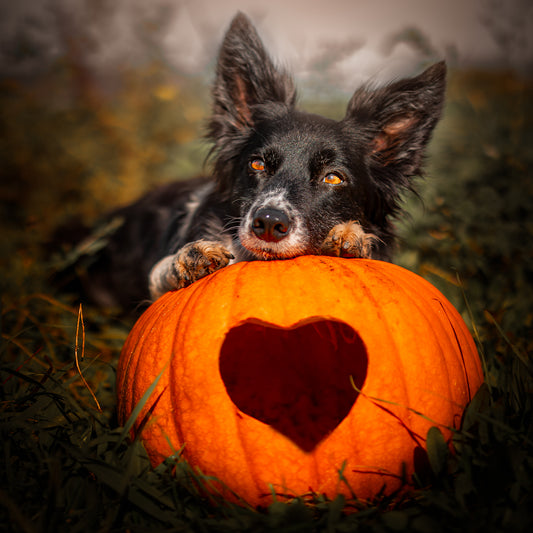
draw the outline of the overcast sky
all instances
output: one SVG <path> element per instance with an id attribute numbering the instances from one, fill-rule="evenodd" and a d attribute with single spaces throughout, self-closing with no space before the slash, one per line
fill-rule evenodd
<path id="1" fill-rule="evenodd" d="M 286 64 L 303 80 L 319 70 L 333 76 L 332 84 L 352 86 L 370 78 L 377 80 L 407 74 L 419 65 L 421 56 L 412 47 L 405 44 L 390 45 L 392 37 L 410 27 L 416 28 L 427 37 L 436 58 L 447 58 L 461 65 L 473 64 L 491 66 L 501 65 L 522 68 L 533 65 L 533 2 L 527 0 L 196 0 L 0 0 L 0 66 L 5 74 L 27 71 L 63 53 L 61 41 L 58 37 L 58 12 L 66 16 L 61 19 L 72 33 L 89 37 L 87 58 L 95 66 L 102 69 L 129 64 L 143 58 L 151 44 L 155 45 L 169 63 L 180 70 L 192 73 L 203 72 L 213 60 L 216 49 L 233 15 L 240 9 L 251 17 L 272 54 Z"/>

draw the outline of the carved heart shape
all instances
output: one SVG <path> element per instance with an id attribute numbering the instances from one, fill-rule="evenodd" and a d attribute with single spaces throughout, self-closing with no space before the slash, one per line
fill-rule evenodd
<path id="1" fill-rule="evenodd" d="M 356 401 L 358 394 L 350 382 L 350 375 L 358 389 L 362 388 L 367 372 L 368 360 L 365 346 L 359 335 L 345 323 L 320 318 L 289 329 L 283 329 L 274 325 L 249 321 L 233 328 L 227 334 L 221 349 L 219 363 L 220 373 L 228 393 L 234 404 L 243 412 L 271 426 L 289 438 L 303 450 L 309 452 L 338 426 L 347 415 Z"/>

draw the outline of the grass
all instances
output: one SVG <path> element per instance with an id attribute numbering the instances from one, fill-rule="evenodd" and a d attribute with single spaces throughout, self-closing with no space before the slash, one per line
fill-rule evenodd
<path id="1" fill-rule="evenodd" d="M 5 531 L 317 531 L 461 531 L 526 531 L 531 522 L 531 476 L 533 468 L 531 433 L 531 371 L 510 347 L 506 358 L 498 363 L 489 356 L 489 374 L 498 376 L 498 380 L 489 380 L 466 411 L 463 427 L 454 440 L 458 454 L 450 455 L 435 431 L 428 436 L 428 449 L 433 474 L 419 481 L 419 489 L 408 495 L 378 498 L 375 502 L 346 501 L 341 497 L 329 502 L 318 496 L 286 503 L 276 503 L 260 512 L 208 498 L 197 487 L 202 476 L 176 457 L 152 471 L 140 442 L 131 442 L 114 419 L 114 367 L 118 350 L 128 328 L 87 312 L 85 318 L 86 340 L 84 357 L 75 363 L 77 310 L 38 295 L 24 302 L 24 308 L 4 308 L 2 315 L 3 344 L 1 429 L 2 441 L 1 504 Z M 106 353 L 99 348 L 102 344 L 111 349 Z M 104 409 L 99 409 L 93 394 Z"/>
<path id="2" fill-rule="evenodd" d="M 202 493 L 198 481 L 205 478 L 177 456 L 153 470 L 140 443 L 131 440 L 115 420 L 115 369 L 120 349 L 133 322 L 110 310 L 97 309 L 84 302 L 82 325 L 78 298 L 58 293 L 48 282 L 43 243 L 50 241 L 55 226 L 74 212 L 80 212 L 88 223 L 113 202 L 127 201 L 133 193 L 123 182 L 130 171 L 135 178 L 132 189 L 137 192 L 155 174 L 168 175 L 176 157 L 173 147 L 192 136 L 185 114 L 187 98 L 198 104 L 196 90 L 179 94 L 184 99 L 161 98 L 162 74 L 151 71 L 149 81 L 140 74 L 124 89 L 128 98 L 119 98 L 121 104 L 90 113 L 94 100 L 66 108 L 52 109 L 21 87 L 2 85 L 1 157 L 4 175 L 15 185 L 0 187 L 3 220 L 0 370 L 0 531 L 28 532 L 215 531 L 242 532 L 443 531 L 528 531 L 533 524 L 533 383 L 531 358 L 533 194 L 531 187 L 531 85 L 508 76 L 458 72 L 452 79 L 446 116 L 433 141 L 427 182 L 421 190 L 422 202 L 413 197 L 407 199 L 411 219 L 400 227 L 403 244 L 398 262 L 426 276 L 451 299 L 473 329 L 483 359 L 486 382 L 465 413 L 462 429 L 455 437 L 456 454 L 449 453 L 434 430 L 427 436 L 431 473 L 417 476 L 417 490 L 365 502 L 339 497 L 331 502 L 316 494 L 286 503 L 276 502 L 261 511 L 229 504 Z M 140 152 L 138 147 L 153 135 L 155 144 Z M 185 175 L 196 156 L 188 154 L 183 171 Z M 113 150 L 120 130 L 120 150 Z M 148 83 L 156 84 L 155 91 L 145 90 Z"/>

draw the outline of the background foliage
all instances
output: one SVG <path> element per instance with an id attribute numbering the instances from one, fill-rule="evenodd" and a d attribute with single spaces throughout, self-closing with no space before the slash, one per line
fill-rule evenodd
<path id="1" fill-rule="evenodd" d="M 318 494 L 312 503 L 298 499 L 290 504 L 277 503 L 260 512 L 207 501 L 193 481 L 201 475 L 174 461 L 151 471 L 140 443 L 130 443 L 115 421 L 114 370 L 122 343 L 133 321 L 112 310 L 98 310 L 83 302 L 81 322 L 78 298 L 59 293 L 48 283 L 58 246 L 54 241 L 54 230 L 74 216 L 91 225 L 108 209 L 130 201 L 151 187 L 171 179 L 187 177 L 201 171 L 207 148 L 199 139 L 209 103 L 206 80 L 183 76 L 157 61 L 123 70 L 112 88 L 99 83 L 72 47 L 65 58 L 30 84 L 5 78 L 0 84 L 1 329 L 0 362 L 0 531 L 65 531 L 526 531 L 532 524 L 532 364 L 533 276 L 532 81 L 509 72 L 452 71 L 445 114 L 431 145 L 426 179 L 418 185 L 419 194 L 405 197 L 410 217 L 398 223 L 402 242 L 396 261 L 428 278 L 458 307 L 476 335 L 488 381 L 466 413 L 463 431 L 456 437 L 457 455 L 451 457 L 435 435 L 428 437 L 432 475 L 419 479 L 416 493 L 368 502 L 336 500 L 327 503 Z M 306 107 L 339 116 L 340 104 L 312 100 Z"/>

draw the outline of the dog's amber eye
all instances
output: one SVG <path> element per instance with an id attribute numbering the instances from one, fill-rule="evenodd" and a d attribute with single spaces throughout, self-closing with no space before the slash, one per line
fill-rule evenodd
<path id="1" fill-rule="evenodd" d="M 261 159 L 257 158 L 250 161 L 249 165 L 252 170 L 257 171 L 264 171 L 266 167 L 265 162 Z"/>
<path id="2" fill-rule="evenodd" d="M 334 173 L 330 173 L 325 176 L 323 180 L 325 184 L 334 185 L 338 185 L 344 182 L 344 179 L 340 176 L 339 175 Z"/>

